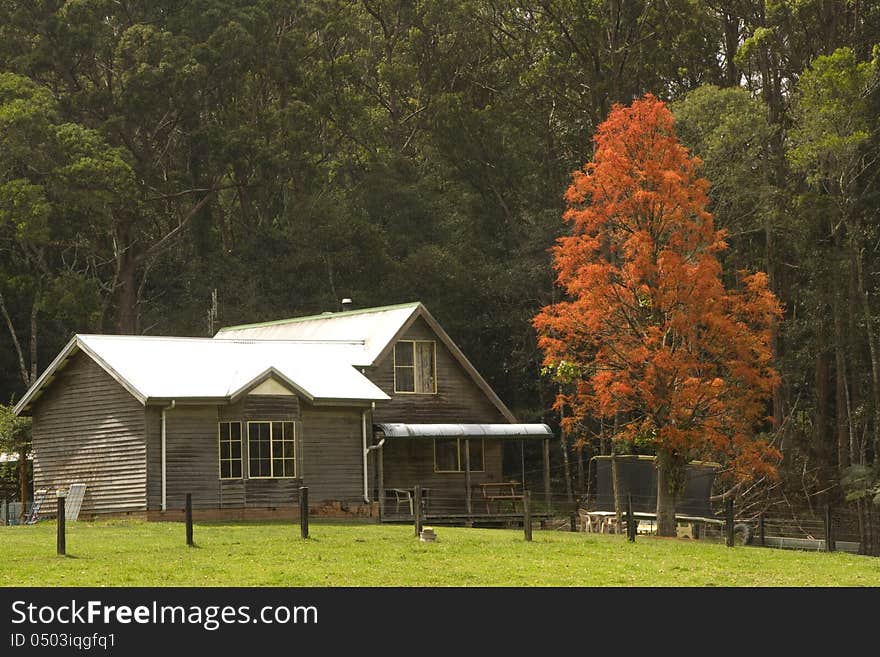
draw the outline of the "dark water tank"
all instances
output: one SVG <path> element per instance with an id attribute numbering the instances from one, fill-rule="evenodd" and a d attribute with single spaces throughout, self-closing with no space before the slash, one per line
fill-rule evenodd
<path id="1" fill-rule="evenodd" d="M 653 456 L 635 455 L 621 455 L 616 457 L 618 466 L 620 500 L 625 510 L 627 494 L 632 495 L 633 510 L 637 512 L 655 513 L 656 509 L 657 475 Z M 676 505 L 676 514 L 703 517 L 713 517 L 714 513 L 709 499 L 712 490 L 715 474 L 720 466 L 716 463 L 695 461 L 687 464 L 685 487 Z M 596 510 L 605 511 L 614 511 L 614 503 L 610 456 L 597 456 L 592 459 L 596 466 L 597 488 Z"/>

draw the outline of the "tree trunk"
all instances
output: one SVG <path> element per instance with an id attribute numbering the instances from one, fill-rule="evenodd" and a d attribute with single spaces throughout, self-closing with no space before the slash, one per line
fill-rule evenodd
<path id="1" fill-rule="evenodd" d="M 736 66 L 734 58 L 738 49 L 740 37 L 740 21 L 739 17 L 731 14 L 725 13 L 723 17 L 725 52 L 724 83 L 726 87 L 735 87 L 739 85 L 740 78 L 740 74 Z"/>
<path id="2" fill-rule="evenodd" d="M 622 512 L 619 486 L 618 465 L 613 442 L 618 429 L 618 416 L 615 415 L 613 430 L 613 434 L 609 444 L 611 459 L 612 489 L 613 493 L 614 509 L 616 516 L 616 525 L 618 528 L 622 526 Z"/>
<path id="3" fill-rule="evenodd" d="M 852 256 L 855 262 L 857 275 L 858 288 L 866 331 L 866 336 L 870 353 L 873 411 L 873 430 L 875 453 L 880 447 L 880 353 L 878 353 L 868 290 L 866 289 L 861 255 L 853 243 L 852 250 Z M 854 241 L 853 236 L 850 241 Z M 854 458 L 853 453 L 850 458 Z"/>
<path id="4" fill-rule="evenodd" d="M 825 483 L 834 471 L 833 445 L 835 441 L 834 436 L 830 430 L 828 411 L 830 407 L 830 388 L 829 383 L 830 361 L 827 343 L 827 333 L 824 320 L 819 317 L 817 331 L 817 350 L 814 373 L 815 389 L 815 409 L 813 433 L 813 442 L 817 453 L 820 459 L 820 479 Z M 824 490 L 825 485 L 820 484 L 820 488 Z"/>
<path id="5" fill-rule="evenodd" d="M 844 341 L 843 320 L 837 299 L 835 301 L 833 310 L 834 318 L 835 379 L 836 432 L 837 436 L 838 470 L 840 474 L 849 464 L 849 445 L 850 425 L 849 406 L 847 385 L 846 362 L 843 341 Z"/>
<path id="6" fill-rule="evenodd" d="M 566 437 L 566 432 L 561 423 L 560 424 L 560 445 L 563 458 L 565 482 L 566 482 L 566 491 L 568 502 L 572 504 L 574 503 L 574 499 L 572 487 L 572 481 L 568 447 Z M 564 419 L 564 407 L 560 410 L 561 419 Z"/>
<path id="7" fill-rule="evenodd" d="M 581 441 L 576 448 L 577 468 L 578 494 L 585 495 L 585 475 L 583 459 L 583 453 L 584 445 Z"/>
<path id="8" fill-rule="evenodd" d="M 620 497 L 618 469 L 617 456 L 612 446 L 611 455 L 611 469 L 614 509 L 616 516 L 616 525 L 618 528 L 622 526 L 622 513 Z"/>
<path id="9" fill-rule="evenodd" d="M 677 536 L 676 513 L 677 501 L 683 486 L 685 464 L 684 460 L 680 455 L 659 449 L 655 461 L 657 472 L 657 506 L 656 511 L 658 536 L 673 537 Z"/>
<path id="10" fill-rule="evenodd" d="M 28 486 L 28 479 L 27 448 L 23 445 L 19 451 L 19 465 L 20 491 L 20 500 L 21 504 L 20 519 L 23 521 L 26 515 L 25 509 L 28 498 L 29 487 Z"/>

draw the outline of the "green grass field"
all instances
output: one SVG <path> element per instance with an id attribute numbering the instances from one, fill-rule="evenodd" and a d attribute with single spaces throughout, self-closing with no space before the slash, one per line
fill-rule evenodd
<path id="1" fill-rule="evenodd" d="M 533 543 L 524 543 L 521 531 L 435 527 L 439 540 L 433 544 L 420 543 L 413 535 L 411 526 L 312 523 L 310 540 L 300 540 L 298 525 L 257 523 L 196 524 L 194 549 L 186 546 L 183 524 L 124 521 L 69 524 L 66 558 L 55 555 L 55 523 L 42 522 L 34 526 L 0 527 L 0 586 L 633 586 L 880 586 L 880 559 L 837 553 L 830 554 L 744 547 L 728 548 L 715 543 L 639 536 L 636 544 L 628 544 L 623 536 L 535 530 Z"/>

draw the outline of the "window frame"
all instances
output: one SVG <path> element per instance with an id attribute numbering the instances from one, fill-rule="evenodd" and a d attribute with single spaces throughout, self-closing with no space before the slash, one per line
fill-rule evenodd
<path id="1" fill-rule="evenodd" d="M 402 339 L 396 341 L 392 350 L 393 364 L 393 386 L 395 394 L 432 395 L 436 395 L 438 387 L 437 376 L 437 341 L 426 339 Z M 433 389 L 429 391 L 403 390 L 398 390 L 398 378 L 397 374 L 398 368 L 408 368 L 412 370 L 413 374 L 413 384 L 414 388 L 416 379 L 415 375 L 416 363 L 416 343 L 430 343 L 432 346 L 432 363 L 433 369 L 431 378 Z M 397 352 L 397 346 L 402 343 L 412 344 L 413 365 L 398 365 L 396 356 Z"/>
<path id="2" fill-rule="evenodd" d="M 297 446 L 297 437 L 296 422 L 292 420 L 248 420 L 246 423 L 247 429 L 248 479 L 258 479 L 262 480 L 275 479 L 297 479 L 298 469 Z M 250 424 L 269 424 L 269 476 L 263 475 L 252 476 L 250 466 Z M 283 438 L 283 424 L 291 424 L 292 444 L 292 455 L 293 465 L 293 475 L 275 475 L 274 461 L 276 460 L 274 456 L 274 431 L 273 424 L 282 424 L 282 437 L 278 442 L 285 442 Z M 285 459 L 281 455 L 279 459 Z"/>
<path id="3" fill-rule="evenodd" d="M 470 473 L 482 473 L 486 472 L 485 463 L 485 438 L 463 438 L 448 437 L 444 438 L 434 438 L 432 442 L 433 447 L 434 467 L 434 472 L 440 474 L 456 474 L 465 473 L 466 469 L 461 466 L 464 459 L 464 450 L 461 442 L 468 439 L 472 442 L 479 441 L 482 467 L 479 469 L 470 469 Z M 440 470 L 437 466 L 437 440 L 457 441 L 457 452 L 458 470 Z M 472 450 L 475 445 L 471 445 Z M 473 451 L 471 455 L 473 458 Z"/>
<path id="4" fill-rule="evenodd" d="M 222 481 L 228 481 L 244 479 L 244 443 L 242 429 L 242 422 L 238 420 L 220 420 L 217 425 L 218 449 L 218 478 Z M 231 434 L 231 426 L 236 423 L 239 427 L 239 435 L 238 442 L 240 446 L 239 464 L 241 474 L 237 477 L 232 476 L 228 477 L 223 477 L 223 465 L 224 461 L 234 463 L 235 458 L 225 459 L 222 458 L 222 445 L 223 441 L 221 433 L 221 427 L 224 423 L 230 425 L 230 436 Z M 231 439 L 225 442 L 233 443 L 235 441 Z"/>

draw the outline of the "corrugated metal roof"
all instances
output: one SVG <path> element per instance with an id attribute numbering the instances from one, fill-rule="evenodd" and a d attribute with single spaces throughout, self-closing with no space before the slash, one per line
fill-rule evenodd
<path id="1" fill-rule="evenodd" d="M 473 437 L 524 438 L 546 438 L 552 436 L 552 432 L 547 424 L 435 424 L 419 423 L 415 424 L 403 423 L 379 423 L 375 425 L 388 437 L 399 438 Z"/>
<path id="2" fill-rule="evenodd" d="M 370 366 L 397 333 L 420 306 L 419 301 L 411 303 L 303 317 L 256 324 L 221 328 L 214 338 L 218 340 L 240 339 L 269 340 L 353 340 L 363 341 L 363 350 L 357 354 L 358 358 L 352 364 L 358 366 Z"/>
<path id="3" fill-rule="evenodd" d="M 23 410 L 68 357 L 79 348 L 88 354 L 143 403 L 151 399 L 234 398 L 265 378 L 275 378 L 312 400 L 367 401 L 388 400 L 388 396 L 353 367 L 350 362 L 359 360 L 365 345 L 357 341 L 311 341 L 307 342 L 228 340 L 193 338 L 141 336 L 77 335 L 16 406 L 16 412 Z"/>

